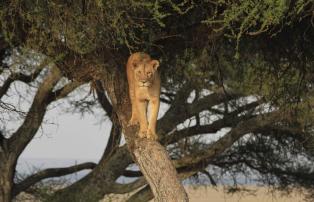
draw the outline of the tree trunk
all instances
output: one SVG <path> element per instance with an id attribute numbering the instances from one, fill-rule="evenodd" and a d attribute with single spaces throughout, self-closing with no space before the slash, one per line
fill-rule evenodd
<path id="1" fill-rule="evenodd" d="M 178 202 L 189 201 L 186 193 L 178 178 L 176 170 L 163 146 L 161 146 L 158 142 L 146 139 L 139 139 L 135 141 L 135 147 L 133 153 L 142 172 L 148 182 L 153 193 L 155 197 L 155 201 L 162 202 Z"/>
<path id="2" fill-rule="evenodd" d="M 13 186 L 13 172 L 11 167 L 7 160 L 3 158 L 0 158 L 0 202 L 10 202 L 12 198 L 12 191 L 11 193 Z M 0 156 L 4 156 L 6 155 L 2 155 Z"/>

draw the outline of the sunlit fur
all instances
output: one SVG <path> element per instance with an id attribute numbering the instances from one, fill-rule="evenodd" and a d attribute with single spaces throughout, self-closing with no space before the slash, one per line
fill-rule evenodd
<path id="1" fill-rule="evenodd" d="M 148 54 L 138 52 L 131 55 L 128 60 L 126 69 L 129 87 L 129 93 L 131 101 L 132 107 L 132 114 L 128 125 L 135 125 L 139 123 L 140 127 L 139 136 L 144 137 L 151 139 L 157 139 L 158 137 L 156 133 L 156 125 L 160 102 L 159 95 L 160 97 L 160 79 L 159 74 L 157 70 L 159 63 L 157 60 L 153 60 Z M 150 116 L 148 121 L 147 115 L 147 111 L 148 103 L 150 108 Z"/>
<path id="2" fill-rule="evenodd" d="M 137 64 L 132 64 L 134 65 L 134 69 L 136 84 L 137 85 L 140 87 L 147 87 L 151 86 L 154 80 L 155 72 L 156 72 L 156 68 L 154 68 L 154 65 L 157 64 L 153 62 L 155 61 L 142 61 L 141 63 Z"/>

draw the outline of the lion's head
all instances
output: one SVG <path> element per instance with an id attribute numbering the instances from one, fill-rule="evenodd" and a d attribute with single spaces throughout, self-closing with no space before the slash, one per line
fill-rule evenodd
<path id="1" fill-rule="evenodd" d="M 137 60 L 133 61 L 132 65 L 134 70 L 134 74 L 136 85 L 138 85 L 140 87 L 150 87 L 152 84 L 155 78 L 155 74 L 159 66 L 159 61 L 157 60 L 152 60 L 148 55 L 144 54 Z"/>

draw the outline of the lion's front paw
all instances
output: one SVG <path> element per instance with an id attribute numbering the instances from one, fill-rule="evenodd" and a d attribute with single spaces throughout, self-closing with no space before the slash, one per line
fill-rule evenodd
<path id="1" fill-rule="evenodd" d="M 139 133 L 138 137 L 139 136 L 140 138 L 144 138 L 148 135 L 147 134 L 146 130 L 140 130 Z"/>
<path id="2" fill-rule="evenodd" d="M 137 125 L 139 123 L 138 120 L 132 117 L 129 121 L 128 123 L 128 127 L 129 126 Z"/>
<path id="3" fill-rule="evenodd" d="M 153 140 L 158 140 L 158 135 L 154 132 L 153 131 L 148 129 L 147 134 L 147 138 Z"/>

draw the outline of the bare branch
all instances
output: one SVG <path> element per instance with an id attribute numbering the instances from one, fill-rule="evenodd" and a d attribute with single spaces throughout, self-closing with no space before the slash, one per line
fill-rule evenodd
<path id="1" fill-rule="evenodd" d="M 84 84 L 84 82 L 78 81 L 72 81 L 61 88 L 55 91 L 50 93 L 49 95 L 48 102 L 50 103 L 57 100 L 61 99 L 65 97 L 70 93 L 80 86 Z"/>
<path id="2" fill-rule="evenodd" d="M 202 134 L 215 133 L 221 129 L 222 128 L 234 126 L 236 124 L 249 118 L 252 118 L 253 115 L 250 115 L 238 116 L 239 113 L 249 110 L 253 109 L 259 105 L 261 101 L 256 101 L 243 106 L 225 115 L 224 118 L 218 120 L 208 125 L 198 125 L 184 129 L 175 132 L 168 136 L 166 136 L 160 141 L 164 144 L 171 144 L 178 141 L 178 140 L 189 137 Z"/>
<path id="3" fill-rule="evenodd" d="M 178 124 L 193 116 L 198 114 L 203 111 L 221 103 L 230 100 L 241 97 L 242 95 L 235 92 L 230 91 L 226 95 L 224 90 L 221 89 L 216 92 L 197 100 L 190 104 L 186 102 L 187 95 L 178 96 L 174 102 L 172 106 L 158 122 L 158 127 L 159 125 L 158 132 L 160 134 L 166 134 L 173 130 Z M 178 113 L 181 116 L 177 116 Z"/>
<path id="4" fill-rule="evenodd" d="M 227 149 L 231 147 L 233 143 L 240 139 L 244 135 L 263 127 L 274 123 L 274 120 L 279 121 L 285 118 L 281 115 L 280 111 L 276 111 L 265 114 L 259 115 L 246 121 L 241 122 L 224 136 L 209 146 L 208 149 L 200 151 L 191 155 L 182 158 L 174 161 L 175 165 L 178 167 L 183 167 L 189 165 L 200 163 L 207 161 L 212 158 L 222 153 Z"/>
<path id="5" fill-rule="evenodd" d="M 21 81 L 25 83 L 29 83 L 35 80 L 40 73 L 41 71 L 41 69 L 37 69 L 33 74 L 28 75 L 20 73 L 15 73 L 9 76 L 9 77 L 0 88 L 0 98 L 2 98 L 7 92 L 13 82 L 17 81 Z"/>
<path id="6" fill-rule="evenodd" d="M 112 123 L 112 127 L 110 132 L 110 136 L 108 141 L 103 155 L 100 161 L 100 162 L 105 161 L 119 146 L 121 139 L 122 133 L 122 129 L 120 124 L 119 123 L 116 113 L 112 113 L 111 119 Z"/>
<path id="7" fill-rule="evenodd" d="M 94 163 L 88 162 L 90 163 L 84 163 L 68 167 L 62 168 L 53 168 L 47 169 L 40 171 L 39 172 L 28 177 L 21 182 L 15 185 L 13 189 L 13 195 L 15 196 L 19 194 L 21 192 L 26 190 L 35 184 L 44 179 L 55 177 L 58 177 L 74 173 L 83 170 L 88 169 L 92 169 L 97 165 Z"/>
<path id="8" fill-rule="evenodd" d="M 207 176 L 213 186 L 217 186 L 217 183 L 216 182 L 210 173 L 205 169 L 201 171 L 201 172 Z"/>
<path id="9" fill-rule="evenodd" d="M 101 105 L 106 112 L 109 118 L 110 117 L 111 117 L 113 109 L 112 110 L 112 106 L 107 97 L 105 93 L 105 90 L 102 85 L 101 81 L 96 81 L 96 91 L 98 100 Z"/>

